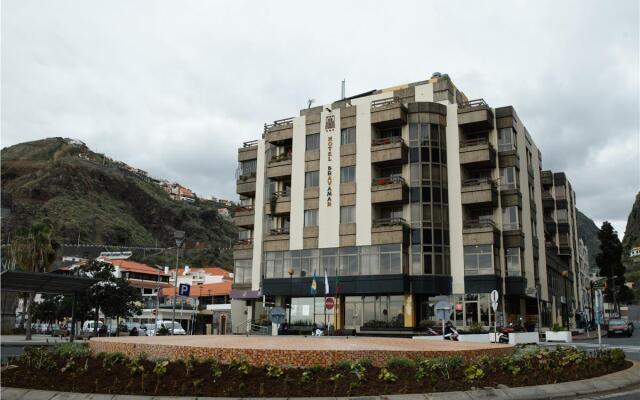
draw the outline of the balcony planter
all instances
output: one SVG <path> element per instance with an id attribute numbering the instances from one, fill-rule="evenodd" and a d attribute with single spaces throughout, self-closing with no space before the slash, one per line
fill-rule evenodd
<path id="1" fill-rule="evenodd" d="M 550 331 L 546 331 L 545 334 L 545 340 L 548 342 L 563 342 L 570 343 L 572 342 L 572 338 L 571 331 L 556 331 L 558 332 Z"/>
<path id="2" fill-rule="evenodd" d="M 458 338 L 460 342 L 468 342 L 485 343 L 489 343 L 489 333 L 485 333 L 481 334 L 460 334 Z"/>
<path id="3" fill-rule="evenodd" d="M 518 332 L 516 333 L 509 333 L 509 345 L 526 344 L 535 344 L 539 343 L 539 332 Z"/>

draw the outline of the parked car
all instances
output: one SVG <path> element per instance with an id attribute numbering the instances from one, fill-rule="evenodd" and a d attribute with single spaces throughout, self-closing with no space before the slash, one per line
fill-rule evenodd
<path id="1" fill-rule="evenodd" d="M 145 325 L 146 329 L 146 336 L 156 336 L 157 332 L 162 328 L 168 329 L 170 335 L 172 330 L 171 325 L 171 321 L 157 321 L 156 324 L 151 323 Z M 173 327 L 174 325 L 174 335 L 186 335 L 186 332 L 179 322 L 175 321 Z"/>
<path id="2" fill-rule="evenodd" d="M 628 321 L 621 319 L 612 319 L 608 321 L 607 332 L 608 336 L 618 335 L 621 334 L 631 337 L 633 333 L 634 327 L 632 323 Z"/>

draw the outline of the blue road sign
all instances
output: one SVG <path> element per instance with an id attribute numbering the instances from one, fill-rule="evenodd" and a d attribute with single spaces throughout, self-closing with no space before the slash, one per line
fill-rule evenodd
<path id="1" fill-rule="evenodd" d="M 179 284 L 179 295 L 181 296 L 188 297 L 190 293 L 190 285 L 188 284 Z"/>

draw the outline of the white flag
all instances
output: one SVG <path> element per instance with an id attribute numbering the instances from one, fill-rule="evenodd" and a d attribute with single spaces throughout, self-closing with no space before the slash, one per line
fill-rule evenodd
<path id="1" fill-rule="evenodd" d="M 329 283 L 326 268 L 325 270 L 325 295 L 328 296 L 329 294 Z"/>

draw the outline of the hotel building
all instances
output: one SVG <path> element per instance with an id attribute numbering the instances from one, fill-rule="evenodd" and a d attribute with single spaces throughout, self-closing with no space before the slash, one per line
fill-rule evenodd
<path id="1" fill-rule="evenodd" d="M 329 104 L 301 110 L 298 116 L 266 123 L 261 140 L 246 143 L 238 150 L 237 191 L 241 201 L 234 218 L 240 234 L 234 249 L 235 277 L 232 305 L 233 327 L 237 332 L 252 322 L 269 319 L 265 302 L 286 307 L 290 322 L 328 321 L 338 328 L 361 330 L 369 326 L 416 327 L 421 321 L 435 319 L 433 305 L 439 299 L 447 299 L 453 306 L 451 318 L 460 327 L 487 325 L 496 318 L 490 310 L 489 294 L 493 290 L 500 292 L 499 322 L 537 321 L 540 315 L 544 326 L 562 320 L 561 304 L 571 304 L 573 296 L 552 285 L 556 280 L 576 292 L 573 275 L 575 248 L 575 197 L 563 173 L 546 176 L 541 171 L 541 154 L 512 106 L 493 108 L 481 99 L 469 100 L 446 75 L 435 74 L 428 80 L 359 94 Z M 324 308 L 325 272 L 328 276 L 330 296 L 335 297 L 336 306 L 329 311 Z M 548 189 L 553 197 L 553 212 L 544 203 Z M 310 288 L 315 274 L 317 285 L 315 303 Z M 547 226 L 547 211 L 552 214 L 555 227 Z M 567 237 L 566 220 L 573 224 Z"/>

